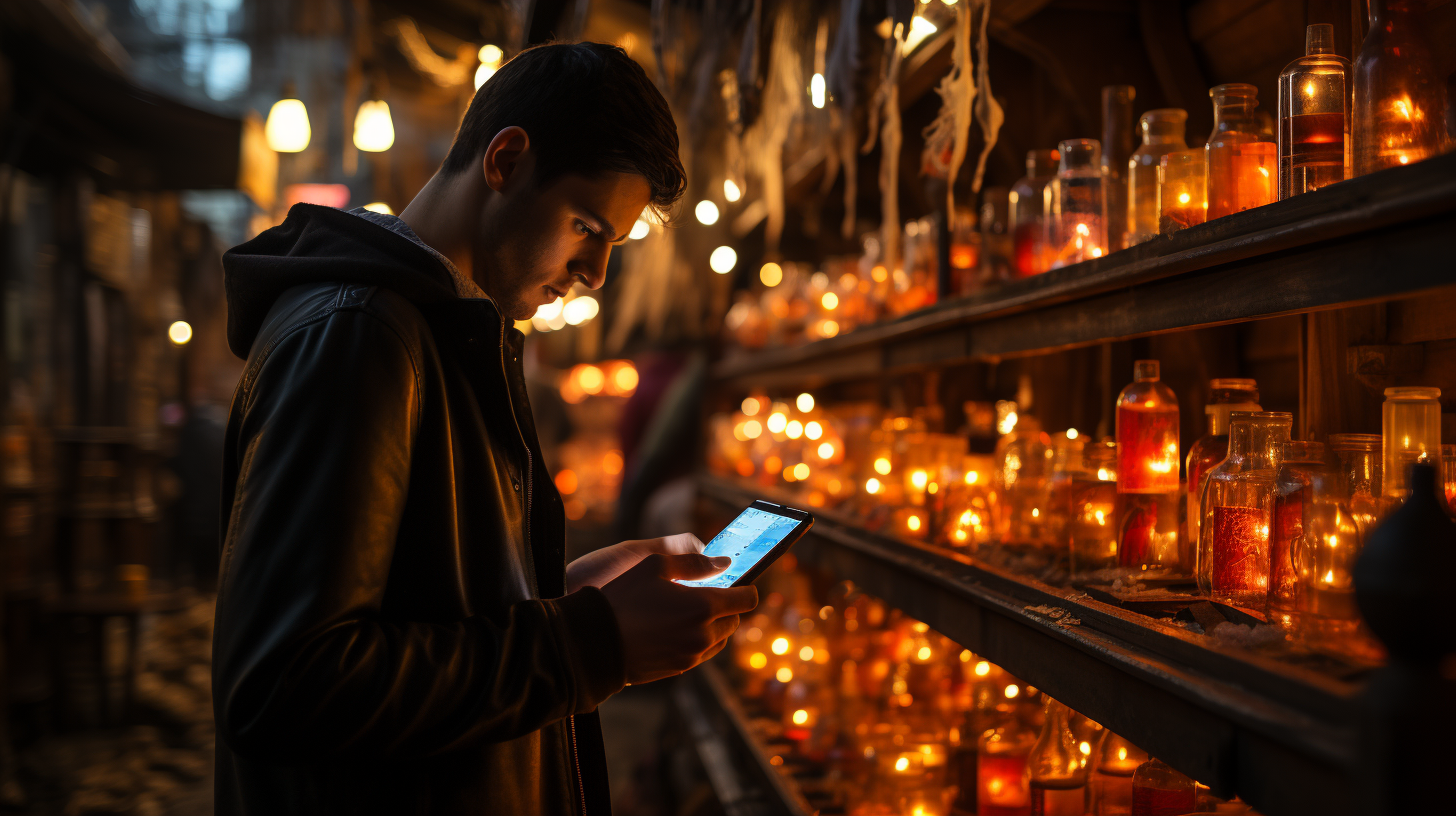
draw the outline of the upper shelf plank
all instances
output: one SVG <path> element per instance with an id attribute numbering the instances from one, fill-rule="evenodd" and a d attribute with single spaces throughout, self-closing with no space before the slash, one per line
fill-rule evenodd
<path id="1" fill-rule="evenodd" d="M 1102 603 L 1074 591 L 1053 587 L 931 548 L 867 533 L 832 512 L 818 511 L 815 529 L 794 548 L 798 556 L 898 608 L 1113 730 L 1226 797 L 1236 793 L 1269 815 L 1358 813 L 1360 686 L 1237 649 L 1219 648 L 1211 639 Z M 734 483 L 706 476 L 698 480 L 703 494 L 729 514 L 758 496 Z M 1033 609 L 1044 606 L 1063 608 L 1080 623 L 1064 626 Z"/>
<path id="2" fill-rule="evenodd" d="M 837 379 L 866 378 L 913 368 L 1034 353 L 1173 330 L 1236 322 L 1396 298 L 1456 282 L 1456 153 L 1409 166 L 1390 169 L 1164 236 L 1111 255 L 938 304 L 902 317 L 806 345 L 731 356 L 714 366 L 714 379 L 749 388 L 786 384 L 810 386 Z"/>

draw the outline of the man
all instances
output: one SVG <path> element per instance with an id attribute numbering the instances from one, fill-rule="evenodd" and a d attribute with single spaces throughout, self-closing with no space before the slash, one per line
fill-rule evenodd
<path id="1" fill-rule="evenodd" d="M 614 46 L 561 43 L 528 50 L 509 62 L 477 92 L 440 171 L 398 218 L 298 204 L 284 222 L 225 256 L 231 348 L 248 361 L 228 419 L 224 491 L 231 499 L 224 535 L 214 651 L 218 813 L 269 816 L 288 814 L 607 814 L 609 807 L 596 705 L 624 686 L 680 673 L 716 653 L 756 598 L 754 589 L 691 589 L 670 579 L 707 577 L 727 565 L 699 554 L 703 545 L 690 535 L 618 544 L 565 566 L 562 502 L 541 462 L 520 365 L 522 337 L 511 325 L 577 284 L 600 287 L 610 251 L 648 205 L 663 211 L 686 186 L 672 114 L 641 68 Z"/>

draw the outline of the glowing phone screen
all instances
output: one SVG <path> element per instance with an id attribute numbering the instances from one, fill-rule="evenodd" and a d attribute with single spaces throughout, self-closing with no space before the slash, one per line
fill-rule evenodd
<path id="1" fill-rule="evenodd" d="M 704 554 L 710 556 L 730 556 L 734 561 L 724 572 L 706 579 L 678 582 L 688 586 L 729 587 L 770 552 L 800 524 L 798 520 L 755 508 L 748 508 L 705 546 Z"/>

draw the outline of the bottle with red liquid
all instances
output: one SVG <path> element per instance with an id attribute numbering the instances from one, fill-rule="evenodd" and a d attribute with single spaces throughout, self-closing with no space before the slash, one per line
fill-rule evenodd
<path id="1" fill-rule="evenodd" d="M 1076 738 L 1069 725 L 1070 708 L 1049 698 L 1045 708 L 1045 717 L 1041 733 L 1032 749 L 1028 762 L 1030 770 L 1031 813 L 1035 816 L 1081 816 L 1085 813 L 1086 785 L 1085 771 Z"/>
<path id="2" fill-rule="evenodd" d="M 1284 412 L 1234 412 L 1231 419 L 1229 456 L 1210 472 L 1202 495 L 1198 573 L 1200 588 L 1206 581 L 1209 593 L 1217 600 L 1260 611 L 1267 608 L 1271 530 L 1273 522 L 1274 483 L 1284 443 L 1289 440 L 1292 415 Z"/>
<path id="3" fill-rule="evenodd" d="M 1209 432 L 1191 445 L 1186 461 L 1187 490 L 1186 515 L 1187 540 L 1184 545 L 1187 552 L 1185 559 L 1187 563 L 1194 563 L 1196 559 L 1191 552 L 1197 547 L 1201 517 L 1199 505 L 1204 479 L 1208 471 L 1227 457 L 1229 417 L 1233 411 L 1257 412 L 1261 410 L 1256 380 L 1236 378 L 1218 378 L 1210 381 L 1210 398 L 1204 409 L 1209 418 Z"/>
<path id="4" fill-rule="evenodd" d="M 1351 160 L 1349 132 L 1351 75 L 1350 62 L 1334 53 L 1334 27 L 1329 24 L 1313 24 L 1306 28 L 1306 55 L 1290 63 L 1280 75 L 1278 83 L 1279 199 L 1315 190 L 1349 177 Z"/>
<path id="5" fill-rule="evenodd" d="M 1299 564 L 1303 537 L 1307 533 L 1304 521 L 1306 514 L 1317 510 L 1313 501 L 1317 485 L 1322 492 L 1330 490 L 1334 474 L 1325 464 L 1324 443 L 1308 441 L 1290 441 L 1283 444 L 1282 460 L 1275 479 L 1268 601 L 1270 622 L 1288 628 L 1294 626 L 1300 583 Z"/>
<path id="6" fill-rule="evenodd" d="M 1127 816 L 1131 813 L 1133 776 L 1137 768 L 1148 761 L 1148 755 L 1121 736 L 1108 731 L 1103 738 L 1089 781 L 1089 812 L 1097 816 Z"/>
<path id="7" fill-rule="evenodd" d="M 1019 717 L 1011 716 L 982 735 L 977 752 L 977 803 L 979 816 L 1031 816 L 1030 778 L 1028 758 L 1038 735 L 1021 722 Z"/>
<path id="8" fill-rule="evenodd" d="M 1195 787 L 1193 780 L 1156 759 L 1151 759 L 1138 767 L 1132 776 L 1131 816 L 1181 816 L 1193 812 L 1196 806 Z"/>
<path id="9" fill-rule="evenodd" d="M 1013 241 L 1013 272 L 1018 277 L 1030 276 L 1049 270 L 1049 262 L 1045 243 L 1044 192 L 1048 184 L 1055 179 L 1060 159 L 1057 150 L 1034 150 L 1028 152 L 1026 160 L 1027 175 L 1014 184 L 1009 194 L 1010 215 L 1009 225 Z"/>
<path id="10" fill-rule="evenodd" d="M 1179 569 L 1177 508 L 1179 488 L 1179 411 L 1176 395 L 1160 381 L 1160 366 L 1157 360 L 1135 361 L 1133 383 L 1124 388 L 1117 400 L 1116 420 L 1118 519 L 1118 561 L 1121 566 L 1147 569 L 1157 567 Z"/>

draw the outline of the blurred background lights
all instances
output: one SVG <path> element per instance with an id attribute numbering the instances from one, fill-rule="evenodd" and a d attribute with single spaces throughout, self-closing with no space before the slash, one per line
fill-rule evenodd
<path id="1" fill-rule="evenodd" d="M 799 411 L 805 413 L 812 411 L 815 405 L 815 398 L 810 394 L 806 392 L 798 395 L 795 404 Z"/>
<path id="2" fill-rule="evenodd" d="M 650 225 L 646 221 L 639 219 L 634 223 L 629 232 L 629 238 L 635 240 L 639 240 L 647 236 L 650 230 Z"/>
<path id="3" fill-rule="evenodd" d="M 724 191 L 725 199 L 730 202 L 737 202 L 742 196 L 742 192 L 739 186 L 731 179 L 724 180 Z"/>
<path id="4" fill-rule="evenodd" d="M 353 142 L 357 149 L 367 152 L 385 152 L 394 144 L 395 134 L 388 105 L 384 100 L 370 100 L 361 103 L 355 120 Z"/>
<path id="5" fill-rule="evenodd" d="M 168 336 L 171 342 L 179 346 L 186 344 L 192 339 L 193 333 L 192 327 L 185 321 L 178 320 L 172 323 L 168 329 Z"/>
<path id="6" fill-rule="evenodd" d="M 815 108 L 824 108 L 826 101 L 826 82 L 822 73 L 815 73 L 811 79 L 810 90 L 811 102 Z"/>
<path id="7" fill-rule="evenodd" d="M 487 44 L 480 48 L 478 55 L 481 63 L 476 70 L 474 77 L 474 87 L 477 91 L 498 70 L 503 59 L 503 51 L 497 45 Z"/>
<path id="8" fill-rule="evenodd" d="M 599 305 L 595 298 L 588 296 L 579 296 L 564 304 L 562 308 L 562 314 L 567 324 L 574 325 L 579 325 L 596 316 L 599 312 Z"/>
<path id="9" fill-rule="evenodd" d="M 732 271 L 736 264 L 737 258 L 735 250 L 727 246 L 719 246 L 710 254 L 709 265 L 712 270 L 719 274 L 726 274 Z"/>
<path id="10" fill-rule="evenodd" d="M 265 126 L 265 137 L 269 148 L 277 152 L 300 152 L 307 148 L 311 137 L 311 130 L 306 108 L 302 100 L 289 98 L 276 101 L 270 110 Z"/>
<path id="11" fill-rule="evenodd" d="M 719 219 L 719 210 L 715 203 L 709 200 L 702 200 L 695 206 L 695 216 L 700 223 L 704 225 L 714 225 Z"/>
<path id="12" fill-rule="evenodd" d="M 386 203 L 381 201 L 377 201 L 364 205 L 365 210 L 377 213 L 389 215 L 394 215 L 392 208 Z"/>
<path id="13" fill-rule="evenodd" d="M 760 279 L 763 284 L 768 287 L 772 287 L 778 285 L 783 279 L 783 271 L 780 264 L 773 262 L 767 262 L 762 267 L 759 274 Z"/>

